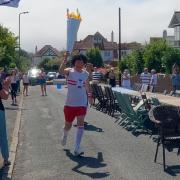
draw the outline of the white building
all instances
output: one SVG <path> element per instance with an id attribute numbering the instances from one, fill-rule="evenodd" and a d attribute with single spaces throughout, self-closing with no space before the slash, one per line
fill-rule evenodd
<path id="1" fill-rule="evenodd" d="M 50 45 L 45 45 L 44 47 L 39 50 L 37 50 L 37 46 L 36 45 L 35 54 L 32 59 L 32 65 L 35 66 L 39 65 L 39 63 L 40 63 L 45 59 L 47 58 L 52 59 L 58 58 L 60 56 L 60 52 L 56 49 L 54 48 Z"/>
<path id="2" fill-rule="evenodd" d="M 174 28 L 174 47 L 179 48 L 180 48 L 180 11 L 175 11 L 173 16 L 170 22 L 169 27 L 170 28 Z"/>
<path id="3" fill-rule="evenodd" d="M 109 41 L 102 36 L 99 32 L 97 32 L 93 35 L 88 35 L 84 40 L 76 41 L 74 45 L 73 51 L 78 52 L 85 54 L 86 54 L 87 50 L 92 48 L 96 48 L 96 47 L 100 49 L 101 55 L 102 58 L 104 62 L 109 62 L 113 61 L 118 58 L 118 53 L 117 51 L 118 47 L 116 42 L 113 42 L 113 33 L 112 31 L 111 37 L 111 41 Z"/>

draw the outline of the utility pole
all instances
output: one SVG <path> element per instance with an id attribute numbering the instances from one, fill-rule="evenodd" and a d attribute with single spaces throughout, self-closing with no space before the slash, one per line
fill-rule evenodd
<path id="1" fill-rule="evenodd" d="M 121 8 L 119 8 L 119 44 L 118 48 L 119 56 L 119 64 L 118 62 L 119 66 L 119 86 L 121 86 L 121 74 L 120 69 L 121 55 Z"/>

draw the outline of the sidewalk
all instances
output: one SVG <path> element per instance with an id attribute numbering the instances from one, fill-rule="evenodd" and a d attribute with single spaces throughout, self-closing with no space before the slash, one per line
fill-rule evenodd
<path id="1" fill-rule="evenodd" d="M 11 105 L 12 101 L 11 102 L 11 97 L 9 96 L 8 100 L 4 100 L 3 103 L 5 108 L 6 116 L 6 124 L 8 137 L 9 149 L 11 144 L 13 132 L 16 119 L 17 114 L 19 107 L 17 106 L 13 106 Z M 1 168 L 3 164 L 3 160 L 1 156 L 0 154 L 0 180 L 2 176 L 2 172 L 3 173 Z M 17 95 L 17 99 L 18 105 L 21 97 L 21 96 L 20 94 L 18 97 Z"/>

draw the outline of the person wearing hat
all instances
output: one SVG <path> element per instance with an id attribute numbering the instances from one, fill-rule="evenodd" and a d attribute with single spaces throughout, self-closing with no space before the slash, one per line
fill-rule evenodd
<path id="1" fill-rule="evenodd" d="M 76 55 L 72 57 L 72 68 L 65 68 L 67 61 L 68 54 L 66 53 L 64 57 L 64 60 L 60 66 L 59 71 L 59 72 L 67 77 L 67 87 L 68 89 L 66 101 L 64 108 L 65 124 L 64 123 L 63 134 L 61 139 L 61 143 L 63 146 L 66 145 L 68 133 L 72 126 L 72 124 L 75 118 L 77 118 L 77 128 L 75 144 L 74 151 L 74 155 L 77 156 L 81 155 L 85 152 L 82 151 L 81 144 L 81 140 L 83 136 L 84 130 L 84 120 L 86 115 L 88 103 L 88 100 L 91 105 L 93 102 L 92 97 L 92 93 L 90 88 L 89 79 L 89 74 L 85 69 L 84 67 L 87 62 L 87 59 L 85 55 L 79 54 L 81 55 Z"/>

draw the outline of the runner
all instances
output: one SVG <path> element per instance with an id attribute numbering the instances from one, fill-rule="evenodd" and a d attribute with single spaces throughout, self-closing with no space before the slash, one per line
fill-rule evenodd
<path id="1" fill-rule="evenodd" d="M 41 93 L 42 96 L 47 96 L 46 89 L 46 75 L 43 68 L 41 68 L 41 73 L 39 75 L 39 82 L 41 87 L 41 91 L 42 95 Z"/>
<path id="2" fill-rule="evenodd" d="M 92 93 L 90 92 L 90 88 L 88 76 L 89 76 L 88 71 L 84 70 L 84 66 L 87 62 L 87 60 L 86 56 L 82 55 L 76 55 L 72 58 L 72 62 L 73 68 L 66 68 L 65 70 L 65 66 L 67 61 L 67 54 L 66 52 L 65 57 L 65 58 L 60 67 L 59 72 L 67 76 L 67 82 L 68 90 L 66 102 L 64 107 L 65 123 L 63 130 L 63 135 L 61 141 L 62 146 L 66 145 L 67 140 L 68 132 L 71 128 L 74 119 L 77 118 L 77 131 L 76 138 L 75 142 L 74 155 L 77 156 L 84 154 L 84 153 L 81 148 L 80 145 L 84 130 L 84 121 L 87 109 L 88 103 L 88 99 L 90 104 L 92 104 Z"/>

